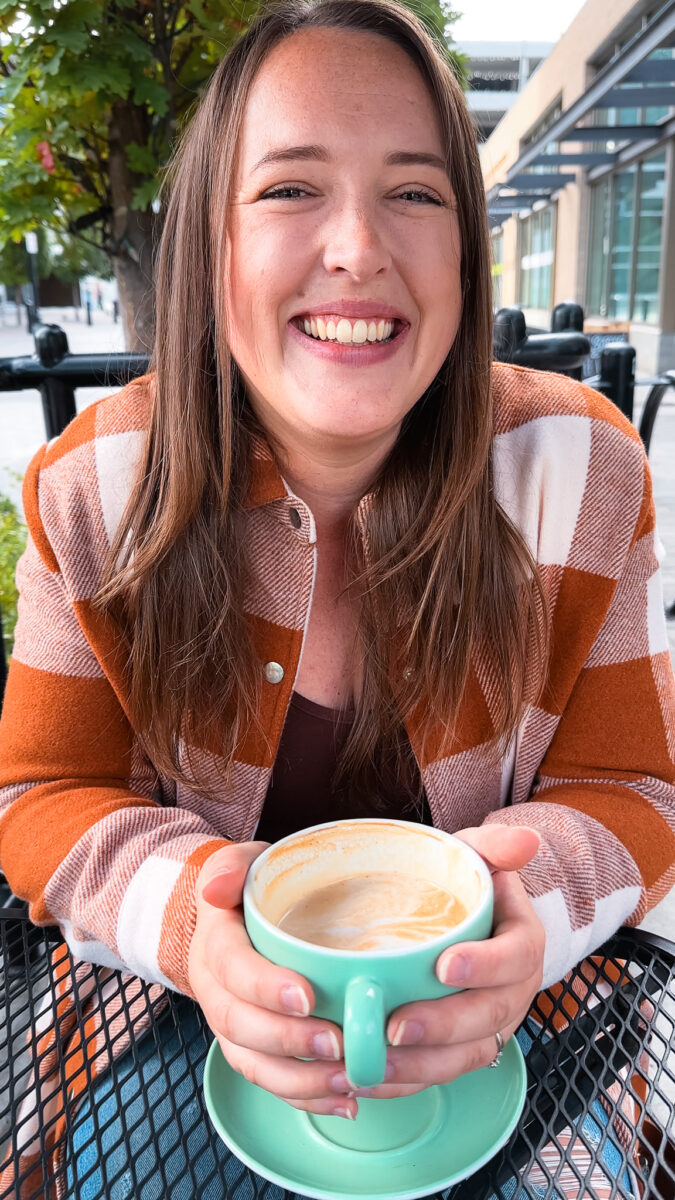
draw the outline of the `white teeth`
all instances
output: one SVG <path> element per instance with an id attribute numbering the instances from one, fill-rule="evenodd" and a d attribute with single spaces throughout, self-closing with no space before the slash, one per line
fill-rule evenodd
<path id="1" fill-rule="evenodd" d="M 331 340 L 346 345 L 351 344 L 362 345 L 368 342 L 384 341 L 392 336 L 394 329 L 394 322 L 382 319 L 378 322 L 359 319 L 352 322 L 344 317 L 336 321 L 332 318 L 326 321 L 321 317 L 311 318 L 300 318 L 299 324 L 307 335 L 324 340 Z"/>

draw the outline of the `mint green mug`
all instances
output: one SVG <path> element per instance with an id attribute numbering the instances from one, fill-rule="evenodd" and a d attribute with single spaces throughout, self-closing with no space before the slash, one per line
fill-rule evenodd
<path id="1" fill-rule="evenodd" d="M 448 945 L 490 937 L 493 917 L 493 892 L 490 870 L 479 855 L 454 835 L 414 822 L 369 819 L 332 822 L 303 830 L 272 845 L 252 864 L 244 887 L 243 903 L 246 928 L 256 950 L 270 961 L 298 972 L 310 981 L 315 993 L 314 1015 L 342 1025 L 347 1078 L 357 1087 L 372 1087 L 384 1082 L 387 1050 L 386 1023 L 392 1011 L 405 1003 L 444 996 L 458 990 L 441 984 L 435 973 L 437 958 Z M 289 910 L 312 901 L 318 890 L 371 874 L 390 876 L 400 890 L 400 914 L 393 911 L 379 923 L 386 936 L 365 934 L 365 941 L 380 942 L 376 948 L 357 949 L 359 929 L 339 935 L 354 944 L 347 950 L 303 940 L 278 927 Z M 431 911 L 423 914 L 424 925 L 411 931 L 411 913 L 406 911 L 406 890 L 412 895 L 419 881 L 428 881 L 452 897 L 459 909 L 451 914 Z M 378 927 L 378 915 L 368 911 L 368 926 Z M 402 877 L 412 880 L 408 890 Z M 387 900 L 395 907 L 396 895 Z"/>

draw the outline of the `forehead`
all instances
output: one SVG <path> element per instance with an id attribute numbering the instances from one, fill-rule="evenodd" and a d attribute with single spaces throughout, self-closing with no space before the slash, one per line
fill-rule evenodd
<path id="1" fill-rule="evenodd" d="M 355 128 L 380 142 L 395 142 L 398 148 L 405 148 L 402 140 L 415 137 L 415 148 L 440 151 L 441 137 L 431 92 L 416 65 L 403 49 L 385 37 L 367 32 L 332 29 L 307 29 L 286 38 L 271 51 L 255 76 L 245 109 L 240 146 L 243 167 L 263 144 L 279 144 L 289 137 L 312 133 L 312 141 L 326 141 L 317 132 L 338 137 Z"/>

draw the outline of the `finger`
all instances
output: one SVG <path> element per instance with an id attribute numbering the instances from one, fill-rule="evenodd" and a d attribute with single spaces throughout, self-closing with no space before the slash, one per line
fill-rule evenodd
<path id="1" fill-rule="evenodd" d="M 214 911 L 211 926 L 208 931 L 205 948 L 207 966 L 215 981 L 239 999 L 269 1010 L 296 1016 L 308 1016 L 314 1007 L 315 999 L 312 987 L 303 976 L 287 968 L 279 967 L 271 963 L 254 949 L 248 936 L 241 913 L 237 911 L 219 912 Z"/>
<path id="2" fill-rule="evenodd" d="M 425 1083 L 418 1083 L 416 1084 L 403 1084 L 397 1085 L 389 1084 L 385 1084 L 370 1088 L 357 1089 L 354 1094 L 355 1098 L 364 1098 L 369 1097 L 381 1099 L 391 1099 L 415 1094 L 425 1090 L 428 1085 Z"/>
<path id="3" fill-rule="evenodd" d="M 512 871 L 521 869 L 535 857 L 541 843 L 540 833 L 528 827 L 515 827 L 487 824 L 482 826 L 469 828 L 459 831 L 454 835 L 469 845 L 483 857 L 490 867 L 496 870 Z"/>
<path id="4" fill-rule="evenodd" d="M 545 945 L 545 931 L 531 904 L 518 875 L 499 872 L 494 877 L 495 899 L 495 929 L 492 937 L 479 942 L 466 942 L 450 947 L 438 957 L 436 972 L 439 980 L 448 986 L 464 988 L 487 988 L 515 984 L 532 977 L 541 977 Z"/>
<path id="5" fill-rule="evenodd" d="M 240 906 L 245 879 L 252 862 L 270 845 L 262 842 L 234 843 L 220 849 L 213 854 L 206 860 L 198 878 L 197 887 L 197 904 L 205 903 L 219 909 L 227 909 Z"/>
<path id="6" fill-rule="evenodd" d="M 393 1068 L 392 1086 L 410 1083 L 426 1087 L 453 1081 L 463 1075 L 488 1066 L 497 1054 L 497 1043 L 494 1035 L 474 1042 L 453 1046 L 406 1047 L 392 1048 L 388 1051 L 388 1062 Z M 509 1028 L 502 1034 L 505 1043 L 513 1032 L 514 1028 Z"/>
<path id="7" fill-rule="evenodd" d="M 287 1104 L 299 1110 L 321 1115 L 331 1115 L 347 1119 L 354 1120 L 358 1113 L 358 1100 L 353 1096 L 318 1098 L 307 1100 L 299 1100 L 286 1097 L 279 1097 Z"/>
<path id="8" fill-rule="evenodd" d="M 217 996 L 209 998 L 205 1012 L 209 1025 L 214 1032 L 243 1048 L 265 1053 L 293 1058 L 317 1059 L 335 1062 L 343 1059 L 343 1042 L 340 1028 L 325 1021 L 311 1018 L 301 1020 L 271 1012 L 263 1008 L 241 1001 L 223 989 L 217 989 Z"/>
<path id="9" fill-rule="evenodd" d="M 344 1097 L 354 1090 L 345 1079 L 342 1064 L 330 1064 L 317 1061 L 306 1062 L 274 1055 L 269 1055 L 245 1049 L 217 1035 L 223 1054 L 230 1065 L 249 1082 L 276 1095 L 292 1099 L 323 1099 L 332 1097 L 337 1103 L 337 1097 Z"/>
<path id="10" fill-rule="evenodd" d="M 437 1000 L 420 1002 L 398 1009 L 390 1019 L 386 1033 L 392 1046 L 435 1045 L 459 1045 L 481 1040 L 520 1022 L 521 1018 L 529 1009 L 534 990 L 527 981 L 519 987 L 489 988 L 461 993 Z"/>

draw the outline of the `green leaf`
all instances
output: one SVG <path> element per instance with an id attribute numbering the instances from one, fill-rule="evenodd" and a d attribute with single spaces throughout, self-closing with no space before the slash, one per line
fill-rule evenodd
<path id="1" fill-rule="evenodd" d="M 132 209 L 142 211 L 148 208 L 156 197 L 158 193 L 160 184 L 160 177 L 157 176 L 146 181 L 134 191 L 131 206 Z"/>
<path id="2" fill-rule="evenodd" d="M 158 79 L 142 74 L 138 78 L 134 86 L 133 97 L 135 103 L 141 105 L 147 103 L 151 110 L 159 116 L 164 116 L 168 109 L 170 100 L 169 92 Z"/>
<path id="3" fill-rule="evenodd" d="M 57 75 L 60 70 L 65 48 L 60 45 L 55 48 L 53 55 L 42 64 L 42 71 L 48 75 Z"/>
<path id="4" fill-rule="evenodd" d="M 29 68 L 27 65 L 23 67 L 18 67 L 14 70 L 9 78 L 4 78 L 0 83 L 0 106 L 5 106 L 11 104 L 18 96 L 25 84 L 29 74 Z"/>
<path id="5" fill-rule="evenodd" d="M 78 97 L 89 91 L 106 92 L 111 96 L 125 97 L 129 95 L 132 84 L 130 71 L 118 61 L 91 56 L 85 59 L 73 60 L 65 63 L 59 77 L 59 84 L 64 91 L 71 94 L 73 98 Z"/>
<path id="6" fill-rule="evenodd" d="M 125 149 L 127 160 L 131 169 L 134 173 L 143 175 L 148 174 L 154 175 L 157 171 L 159 166 L 156 156 L 148 145 L 142 146 L 137 143 L 129 143 Z"/>

